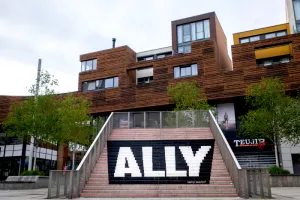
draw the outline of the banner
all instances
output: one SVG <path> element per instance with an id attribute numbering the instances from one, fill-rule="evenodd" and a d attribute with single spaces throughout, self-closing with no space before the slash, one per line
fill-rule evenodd
<path id="1" fill-rule="evenodd" d="M 214 140 L 156 140 L 152 141 L 108 141 L 108 163 L 109 183 L 112 184 L 209 184 L 210 180 L 211 169 L 214 149 Z"/>

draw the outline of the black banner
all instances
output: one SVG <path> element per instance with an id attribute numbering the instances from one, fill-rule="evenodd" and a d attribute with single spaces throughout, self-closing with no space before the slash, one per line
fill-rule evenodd
<path id="1" fill-rule="evenodd" d="M 112 184 L 209 184 L 210 180 L 211 169 L 214 149 L 214 139 L 209 140 L 173 140 L 129 141 L 108 141 L 108 163 L 109 183 Z"/>

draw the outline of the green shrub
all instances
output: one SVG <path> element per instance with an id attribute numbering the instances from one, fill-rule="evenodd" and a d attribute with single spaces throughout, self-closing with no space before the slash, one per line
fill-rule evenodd
<path id="1" fill-rule="evenodd" d="M 283 175 L 290 174 L 290 172 L 288 170 L 284 169 L 281 168 L 275 165 L 271 167 L 268 169 L 268 171 L 270 175 Z"/>
<path id="2" fill-rule="evenodd" d="M 45 176 L 44 172 L 36 170 L 32 170 L 34 171 L 25 171 L 20 175 L 23 176 Z"/>

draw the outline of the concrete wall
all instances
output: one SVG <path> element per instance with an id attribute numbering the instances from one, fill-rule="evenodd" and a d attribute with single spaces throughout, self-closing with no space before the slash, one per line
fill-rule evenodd
<path id="1" fill-rule="evenodd" d="M 292 159 L 292 154 L 300 154 L 300 144 L 294 146 L 290 144 L 283 143 L 281 144 L 281 148 L 282 160 L 283 168 L 289 170 L 292 174 L 294 173 Z"/>
<path id="2" fill-rule="evenodd" d="M 295 15 L 294 14 L 293 4 L 292 0 L 286 0 L 286 17 L 287 23 L 291 24 L 290 25 L 290 28 L 291 34 L 297 33 L 296 32 Z"/>
<path id="3" fill-rule="evenodd" d="M 300 175 L 272 175 L 274 176 L 270 176 L 270 179 L 271 187 L 300 187 Z"/>
<path id="4" fill-rule="evenodd" d="M 37 181 L 38 182 L 0 182 L 0 190 L 17 190 L 30 189 L 47 188 L 48 188 L 49 178 L 48 176 L 40 176 Z"/>

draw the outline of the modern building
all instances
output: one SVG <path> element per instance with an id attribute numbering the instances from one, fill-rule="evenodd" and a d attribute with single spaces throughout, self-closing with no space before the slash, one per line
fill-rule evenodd
<path id="1" fill-rule="evenodd" d="M 300 1 L 298 0 L 286 0 L 286 15 L 287 23 L 291 24 L 290 25 L 290 31 L 292 34 L 297 33 L 300 31 Z"/>
<path id="2" fill-rule="evenodd" d="M 242 167 L 268 167 L 275 164 L 274 146 L 272 142 L 259 137 L 253 140 L 239 136 L 237 130 L 239 123 L 239 117 L 246 113 L 244 97 L 247 86 L 260 81 L 262 77 L 279 77 L 286 85 L 287 92 L 294 92 L 300 87 L 300 51 L 299 46 L 300 34 L 291 34 L 290 24 L 283 24 L 234 34 L 234 45 L 232 45 L 232 62 L 228 54 L 226 37 L 215 12 L 177 20 L 171 22 L 172 31 L 171 46 L 137 53 L 128 46 L 115 47 L 108 49 L 80 55 L 81 69 L 79 74 L 78 93 L 86 97 L 91 104 L 91 115 L 106 117 L 112 112 L 129 112 L 133 121 L 130 126 L 138 128 L 142 126 L 143 115 L 140 111 L 164 111 L 171 110 L 175 107 L 170 102 L 167 92 L 168 87 L 178 83 L 196 81 L 204 91 L 209 103 L 217 107 L 218 115 L 218 122 Z M 0 96 L 0 123 L 8 113 L 11 104 L 21 101 L 23 97 L 16 97 Z M 293 150 L 294 154 L 289 157 L 284 155 L 282 165 L 292 172 L 297 169 L 293 165 L 290 158 L 299 156 L 300 151 Z M 58 153 L 57 160 L 59 170 L 63 166 L 65 153 Z M 149 125 L 155 128 L 155 120 L 157 116 L 152 115 L 153 123 Z M 292 152 L 288 148 L 282 147 L 282 153 Z M 120 123 L 120 127 L 124 125 Z"/>

